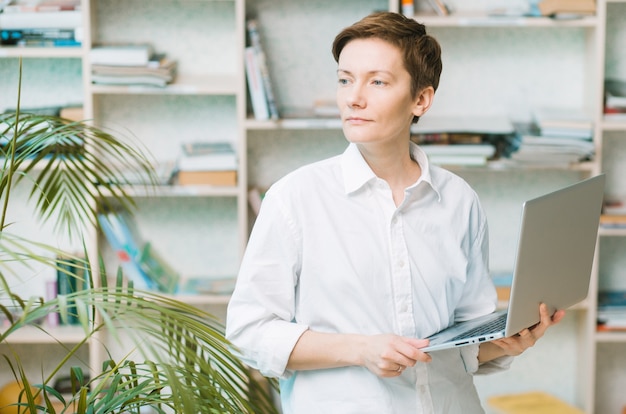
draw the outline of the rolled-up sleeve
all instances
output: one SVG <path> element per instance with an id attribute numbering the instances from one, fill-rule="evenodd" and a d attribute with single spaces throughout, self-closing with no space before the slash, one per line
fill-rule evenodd
<path id="1" fill-rule="evenodd" d="M 252 233 L 240 268 L 236 287 L 228 306 L 226 328 L 226 336 L 235 347 L 244 362 L 270 377 L 287 377 L 291 374 L 286 371 L 286 366 L 294 346 L 308 326 L 295 323 L 296 289 L 300 265 L 300 237 L 294 222 L 280 201 L 275 198 L 270 191 L 266 196 Z"/>
<path id="2" fill-rule="evenodd" d="M 461 352 L 461 357 L 464 363 L 466 372 L 475 375 L 485 375 L 508 370 L 514 359 L 512 356 L 505 356 L 494 359 L 494 360 L 483 363 L 478 362 L 479 344 L 475 345 L 471 345 L 459 348 Z"/>

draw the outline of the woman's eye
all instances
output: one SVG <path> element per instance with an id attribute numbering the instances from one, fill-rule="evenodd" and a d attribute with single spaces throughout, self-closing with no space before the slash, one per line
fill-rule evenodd
<path id="1" fill-rule="evenodd" d="M 377 86 L 381 86 L 385 85 L 385 82 L 381 80 L 373 80 L 373 82 L 372 83 Z"/>
<path id="2" fill-rule="evenodd" d="M 344 85 L 348 84 L 348 80 L 344 78 L 340 78 L 339 77 L 338 82 L 340 85 Z"/>

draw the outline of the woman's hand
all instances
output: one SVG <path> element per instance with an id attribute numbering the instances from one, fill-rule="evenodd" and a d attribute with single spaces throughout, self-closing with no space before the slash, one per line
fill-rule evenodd
<path id="1" fill-rule="evenodd" d="M 550 315 L 547 305 L 542 303 L 540 306 L 540 322 L 534 326 L 523 330 L 516 335 L 509 337 L 496 340 L 481 345 L 479 356 L 479 362 L 486 362 L 503 355 L 515 356 L 519 355 L 532 346 L 543 336 L 548 328 L 560 322 L 565 314 L 565 310 L 559 310 L 552 315 Z M 494 344 L 498 349 L 494 349 Z"/>
<path id="2" fill-rule="evenodd" d="M 366 343 L 362 355 L 362 365 L 377 376 L 384 377 L 398 377 L 406 367 L 412 367 L 418 362 L 431 362 L 431 357 L 419 349 L 426 346 L 430 341 L 423 339 L 418 339 L 403 337 L 391 334 L 383 334 L 369 337 L 366 338 Z"/>

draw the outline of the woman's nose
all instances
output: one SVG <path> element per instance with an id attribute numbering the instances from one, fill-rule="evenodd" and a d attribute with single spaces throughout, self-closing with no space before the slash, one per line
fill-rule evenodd
<path id="1" fill-rule="evenodd" d="M 363 92 L 362 87 L 356 84 L 350 89 L 350 90 L 347 94 L 346 98 L 346 102 L 349 107 L 364 107 L 366 102 L 365 96 Z"/>

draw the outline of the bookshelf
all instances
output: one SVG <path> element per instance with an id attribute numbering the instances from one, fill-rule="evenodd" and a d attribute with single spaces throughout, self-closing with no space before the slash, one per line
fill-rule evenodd
<path id="1" fill-rule="evenodd" d="M 339 121 L 298 115 L 309 110 L 315 100 L 334 100 L 335 64 L 330 53 L 331 40 L 340 29 L 373 10 L 399 10 L 399 2 L 392 0 L 305 1 L 301 0 L 82 0 L 85 39 L 81 48 L 0 48 L 0 85 L 10 92 L 16 83 L 15 64 L 19 56 L 25 57 L 25 106 L 84 103 L 85 118 L 130 135 L 149 150 L 157 160 L 168 160 L 186 138 L 213 137 L 232 141 L 239 154 L 238 185 L 233 187 L 167 186 L 148 192 L 134 191 L 138 206 L 137 222 L 144 236 L 172 263 L 180 264 L 182 273 L 193 276 L 221 277 L 235 274 L 254 219 L 247 206 L 248 187 L 266 188 L 282 175 L 303 164 L 340 153 L 345 146 Z M 626 122 L 610 121 L 602 116 L 602 93 L 605 76 L 626 77 L 626 60 L 622 52 L 626 46 L 626 0 L 597 0 L 597 15 L 577 20 L 554 21 L 546 18 L 488 17 L 485 10 L 497 0 L 475 2 L 449 1 L 456 12 L 446 17 L 436 16 L 418 0 L 416 20 L 424 23 L 443 45 L 444 72 L 430 115 L 503 115 L 518 119 L 528 119 L 534 107 L 545 105 L 584 107 L 594 118 L 595 161 L 564 167 L 501 168 L 497 163 L 478 168 L 453 168 L 478 191 L 490 220 L 492 270 L 509 270 L 514 258 L 520 202 L 603 170 L 608 174 L 607 192 L 626 194 L 626 173 L 621 161 L 626 154 Z M 625 404 L 606 384 L 625 380 L 624 374 L 612 371 L 609 377 L 598 370 L 626 351 L 626 335 L 595 331 L 597 287 L 609 282 L 626 286 L 622 255 L 626 245 L 626 230 L 601 228 L 589 299 L 569 312 L 566 320 L 503 374 L 476 379 L 482 399 L 499 392 L 522 392 L 535 385 L 589 412 L 615 412 Z M 92 85 L 90 78 L 89 48 L 99 42 L 147 42 L 179 62 L 179 77 L 165 88 Z M 244 71 L 245 24 L 248 17 L 257 18 L 282 119 L 275 121 L 257 121 L 252 118 Z M 228 299 L 222 296 L 200 295 L 180 299 L 212 309 L 222 316 Z M 110 270 L 116 267 L 103 239 L 93 239 L 91 248 L 104 251 Z M 30 346 L 47 341 L 27 332 L 13 341 Z M 94 367 L 103 356 L 97 351 L 89 353 Z M 62 341 L 76 342 L 75 333 L 69 333 Z M 1 94 L 0 107 L 13 104 Z M 304 30 L 314 22 L 315 30 Z"/>

